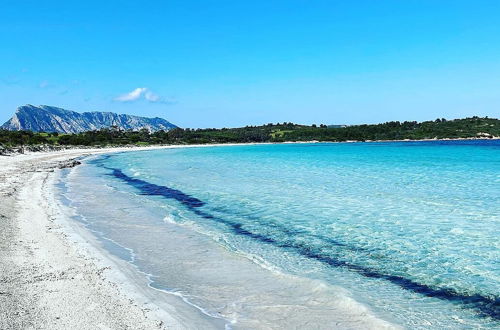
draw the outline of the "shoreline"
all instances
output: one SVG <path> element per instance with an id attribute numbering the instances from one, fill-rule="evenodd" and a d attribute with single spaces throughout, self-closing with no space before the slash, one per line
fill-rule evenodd
<path id="1" fill-rule="evenodd" d="M 51 152 L 38 152 L 10 157 L 0 157 L 0 192 L 1 198 L 0 207 L 0 328 L 7 329 L 27 328 L 76 329 L 116 329 L 120 328 L 137 329 L 209 329 L 224 328 L 224 322 L 208 317 L 176 296 L 158 298 L 158 294 L 163 294 L 150 287 L 146 280 L 131 265 L 99 250 L 95 239 L 83 226 L 65 216 L 55 201 L 55 183 L 61 168 L 74 166 L 73 160 L 78 157 L 117 152 L 159 149 L 159 147 L 141 148 L 75 149 Z"/>
<path id="2" fill-rule="evenodd" d="M 105 146 L 101 147 L 89 146 L 91 147 L 81 146 L 69 146 L 37 145 L 22 147 L 17 146 L 10 149 L 12 150 L 5 153 L 0 152 L 0 156 L 13 156 L 22 154 L 41 153 L 50 153 L 63 152 L 75 150 L 79 150 L 83 153 L 100 153 L 132 151 L 173 148 L 206 147 L 258 145 L 291 144 L 326 143 L 379 143 L 402 142 L 411 142 L 456 141 L 471 141 L 482 140 L 489 141 L 500 140 L 500 136 L 493 136 L 491 137 L 479 137 L 457 138 L 449 138 L 409 139 L 385 140 L 369 140 L 323 141 L 316 140 L 304 141 L 263 142 L 224 143 L 190 144 L 163 144 L 143 146 L 129 145 Z M 28 147 L 28 151 L 23 149 Z M 30 148 L 35 149 L 30 151 Z"/>

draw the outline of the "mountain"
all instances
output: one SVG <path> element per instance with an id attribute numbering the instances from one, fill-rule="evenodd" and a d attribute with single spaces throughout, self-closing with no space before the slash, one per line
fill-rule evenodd
<path id="1" fill-rule="evenodd" d="M 13 117 L 1 126 L 0 129 L 11 130 L 28 130 L 36 132 L 45 132 L 76 133 L 101 129 L 116 126 L 121 129 L 126 130 L 137 130 L 145 128 L 152 132 L 162 130 L 167 131 L 177 126 L 161 118 L 150 118 L 107 112 L 86 112 L 80 113 L 55 107 L 43 105 L 38 106 L 28 105 L 18 107 Z"/>

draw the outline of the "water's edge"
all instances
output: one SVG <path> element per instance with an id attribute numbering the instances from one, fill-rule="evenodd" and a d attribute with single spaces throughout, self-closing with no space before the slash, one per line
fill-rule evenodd
<path id="1" fill-rule="evenodd" d="M 171 326 L 170 321 L 174 320 L 173 324 L 182 324 L 182 328 L 189 329 L 230 329 L 230 321 L 224 319 L 219 316 L 208 313 L 201 307 L 191 303 L 183 295 L 165 288 L 155 287 L 152 274 L 141 271 L 138 266 L 134 264 L 134 251 L 125 247 L 104 236 L 98 231 L 92 229 L 83 219 L 64 194 L 68 177 L 76 168 L 66 168 L 55 174 L 48 185 L 47 195 L 52 199 L 52 204 L 59 211 L 59 216 L 56 220 L 61 224 L 66 235 L 73 243 L 78 245 L 80 250 L 91 257 L 102 269 L 106 269 L 105 277 L 110 281 L 118 285 L 124 293 L 147 309 L 154 311 L 153 315 L 163 322 L 167 327 Z M 86 162 L 96 156 L 78 156 L 78 160 L 82 162 L 81 166 L 87 166 Z"/>
<path id="2" fill-rule="evenodd" d="M 93 228 L 77 210 L 66 196 L 68 189 L 66 185 L 73 172 L 79 168 L 65 170 L 56 184 L 61 204 L 73 221 L 77 222 L 79 227 L 83 227 L 86 234 L 80 231 L 79 235 L 86 235 L 89 241 L 89 233 L 93 238 L 95 247 L 99 249 L 101 253 L 106 254 L 113 259 L 119 258 L 121 262 L 126 262 L 138 275 L 143 277 L 142 285 L 146 284 L 151 289 L 160 293 L 177 297 L 188 306 L 193 307 L 208 317 L 224 322 L 225 329 L 239 329 L 241 325 L 236 319 L 226 318 L 220 314 L 211 312 L 192 300 L 192 296 L 182 289 L 166 286 L 156 281 L 156 275 L 144 271 L 135 262 L 135 251 L 131 248 L 123 246 L 98 230 Z M 290 281 L 307 282 L 308 278 L 298 278 L 294 275 L 284 273 L 279 269 L 268 264 L 258 256 L 243 254 L 213 241 L 208 237 L 202 237 L 206 249 L 211 247 L 219 253 L 229 254 L 240 262 L 244 263 L 246 268 L 250 264 L 257 267 L 272 276 L 277 275 Z M 360 317 L 365 318 L 365 320 L 355 322 L 365 323 L 365 328 L 382 329 L 393 329 L 400 328 L 393 321 L 389 322 L 378 317 L 363 304 L 355 301 L 350 297 L 341 297 L 347 305 L 358 305 Z M 176 196 L 179 200 L 192 206 L 198 201 L 179 191 L 165 187 L 159 189 L 164 192 Z M 202 235 L 176 223 L 169 222 L 168 219 L 162 219 L 166 225 L 177 227 L 178 230 L 187 231 L 192 235 Z M 79 159 L 83 162 L 81 167 L 89 166 L 89 161 L 109 157 L 105 155 L 83 157 Z M 339 317 L 338 326 L 326 326 L 331 329 L 336 328 L 343 329 L 350 328 L 342 317 Z M 158 296 L 154 298 L 156 304 L 164 298 Z M 313 285 L 325 286 L 326 284 L 317 282 Z M 129 279 L 137 282 L 137 278 L 133 276 Z M 125 275 L 130 276 L 130 271 L 127 271 Z M 247 328 L 245 323 L 242 328 Z M 215 324 L 221 324 L 216 320 Z M 191 326 L 186 323 L 187 328 Z M 166 305 L 160 303 L 159 306 Z"/>

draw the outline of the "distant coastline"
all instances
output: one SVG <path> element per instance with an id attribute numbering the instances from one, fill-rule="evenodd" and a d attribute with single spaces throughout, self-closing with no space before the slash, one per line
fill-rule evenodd
<path id="1" fill-rule="evenodd" d="M 257 126 L 249 126 L 237 128 L 202 129 L 176 128 L 165 130 L 152 131 L 145 128 L 134 130 L 126 130 L 116 126 L 71 134 L 56 132 L 44 132 L 0 130 L 0 153 L 7 153 L 14 149 L 43 150 L 61 149 L 78 147 L 89 148 L 161 145 L 191 145 L 259 143 L 272 143 L 353 142 L 423 141 L 443 140 L 482 139 L 500 139 L 500 119 L 473 117 L 452 120 L 440 119 L 418 123 L 414 121 L 401 122 L 397 121 L 371 125 L 357 125 L 337 127 L 331 127 L 323 124 L 307 126 L 287 122 Z"/>
<path id="2" fill-rule="evenodd" d="M 370 140 L 360 141 L 356 140 L 338 141 L 320 141 L 316 140 L 304 141 L 265 142 L 222 143 L 188 144 L 175 144 L 141 145 L 89 146 L 73 145 L 60 146 L 48 145 L 35 145 L 4 147 L 0 146 L 0 156 L 5 156 L 28 153 L 55 152 L 67 150 L 111 150 L 125 150 L 123 151 L 158 149 L 169 148 L 225 146 L 252 145 L 294 144 L 333 143 L 374 143 L 407 142 L 422 142 L 445 141 L 469 141 L 480 140 L 487 141 L 500 140 L 500 136 L 482 137 L 458 138 L 423 139 L 379 140 Z"/>

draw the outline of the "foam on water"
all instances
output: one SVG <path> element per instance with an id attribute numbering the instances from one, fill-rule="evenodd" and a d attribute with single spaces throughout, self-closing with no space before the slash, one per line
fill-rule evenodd
<path id="1" fill-rule="evenodd" d="M 500 149 L 498 141 L 482 142 L 449 142 L 334 144 L 310 144 L 177 149 L 126 153 L 97 159 L 74 171 L 68 181 L 66 194 L 79 214 L 83 214 L 94 231 L 133 251 L 137 268 L 151 275 L 154 287 L 176 292 L 211 315 L 225 318 L 236 327 L 259 328 L 318 327 L 331 328 L 387 327 L 392 323 L 413 328 L 499 327 L 499 233 Z"/>

